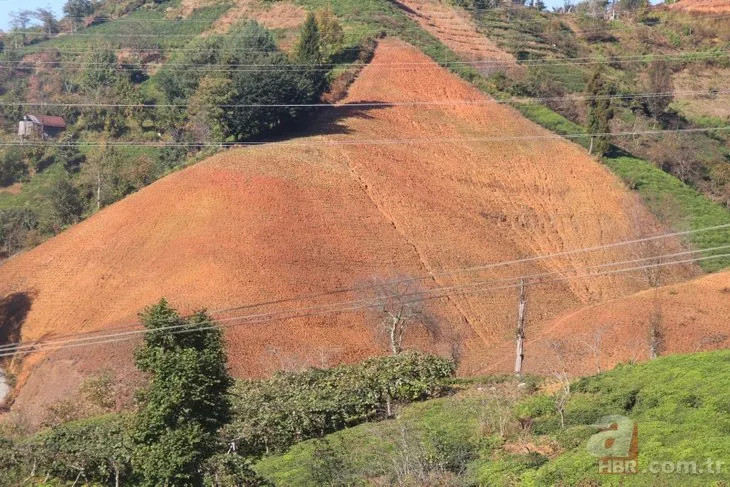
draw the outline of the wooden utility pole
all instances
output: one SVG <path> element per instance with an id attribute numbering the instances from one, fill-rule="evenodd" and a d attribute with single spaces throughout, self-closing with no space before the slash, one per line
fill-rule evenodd
<path id="1" fill-rule="evenodd" d="M 517 325 L 516 336 L 516 348 L 515 371 L 516 376 L 520 377 L 522 373 L 522 369 L 524 358 L 524 343 L 525 335 L 524 326 L 526 305 L 525 286 L 524 279 L 521 279 L 520 284 Z"/>

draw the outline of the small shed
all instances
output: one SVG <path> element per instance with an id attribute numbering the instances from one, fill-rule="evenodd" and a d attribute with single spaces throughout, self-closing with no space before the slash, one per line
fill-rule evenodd
<path id="1" fill-rule="evenodd" d="M 66 124 L 63 118 L 58 116 L 40 115 L 27 114 L 19 123 L 18 130 L 18 135 L 23 138 L 35 137 L 50 138 L 57 136 L 62 131 L 66 128 Z"/>

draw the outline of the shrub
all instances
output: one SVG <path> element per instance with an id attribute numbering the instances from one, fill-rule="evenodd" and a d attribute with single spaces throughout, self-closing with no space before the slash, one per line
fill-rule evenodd
<path id="1" fill-rule="evenodd" d="M 0 210 L 0 258 L 5 254 L 12 254 L 24 247 L 31 233 L 38 229 L 39 224 L 38 217 L 35 211 L 29 208 L 11 208 Z"/>
<path id="2" fill-rule="evenodd" d="M 18 181 L 27 174 L 27 167 L 22 158 L 21 153 L 16 149 L 12 148 L 1 153 L 0 154 L 0 186 L 6 186 Z"/>
<path id="3" fill-rule="evenodd" d="M 132 450 L 126 432 L 129 426 L 127 416 L 115 415 L 68 423 L 41 433 L 16 445 L 18 457 L 29 471 L 34 465 L 38 474 L 42 473 L 63 480 L 73 481 L 79 478 L 80 472 L 87 481 L 107 484 L 117 480 L 127 484 L 132 477 L 130 462 Z"/>
<path id="4" fill-rule="evenodd" d="M 356 365 L 341 366 L 326 370 L 314 369 L 299 373 L 280 373 L 267 380 L 241 382 L 235 387 L 234 400 L 235 419 L 224 435 L 238 445 L 239 451 L 254 455 L 282 450 L 299 441 L 315 437 L 369 420 L 386 417 L 391 402 L 407 403 L 441 395 L 447 391 L 442 381 L 454 374 L 454 363 L 448 360 L 415 352 L 407 352 L 396 356 L 370 359 Z"/>
<path id="5" fill-rule="evenodd" d="M 248 460 L 234 453 L 220 454 L 211 457 L 205 467 L 204 485 L 207 487 L 227 487 L 232 486 L 249 487 L 268 486 L 270 484 L 256 474 L 253 470 Z"/>

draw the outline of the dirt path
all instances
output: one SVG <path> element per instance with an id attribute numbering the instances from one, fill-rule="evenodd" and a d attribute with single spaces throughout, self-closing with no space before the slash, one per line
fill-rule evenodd
<path id="1" fill-rule="evenodd" d="M 395 0 L 395 3 L 400 4 L 409 16 L 428 32 L 436 37 L 458 55 L 464 61 L 493 61 L 505 64 L 512 69 L 517 67 L 516 59 L 510 54 L 500 49 L 489 39 L 479 31 L 476 25 L 466 12 L 453 6 L 447 5 L 438 0 Z M 489 68 L 481 65 L 479 69 L 485 74 L 499 70 L 505 71 L 506 67 L 502 66 Z"/>

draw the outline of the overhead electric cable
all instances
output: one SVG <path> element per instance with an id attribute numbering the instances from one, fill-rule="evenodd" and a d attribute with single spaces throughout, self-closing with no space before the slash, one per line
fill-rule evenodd
<path id="1" fill-rule="evenodd" d="M 662 259 L 678 257 L 699 253 L 711 252 L 730 248 L 730 244 L 713 248 L 653 256 L 618 262 L 611 262 L 580 268 L 569 268 L 543 273 L 491 280 L 452 286 L 445 286 L 427 289 L 411 294 L 415 296 L 421 296 L 434 292 L 449 292 L 503 282 L 539 279 L 553 275 L 577 272 Z M 279 310 L 273 312 L 219 319 L 216 322 L 225 322 L 233 320 L 256 319 L 277 320 L 277 315 L 307 312 L 318 312 L 337 313 L 370 307 L 382 301 L 382 297 L 376 297 L 346 302 L 337 302 L 313 307 Z M 89 342 L 101 339 L 123 336 L 134 336 L 146 333 L 150 330 L 136 330 L 127 332 L 72 340 L 27 344 L 11 344 L 0 347 L 0 352 L 11 349 L 14 354 L 27 349 L 38 350 L 38 347 L 55 347 L 65 344 L 81 342 Z M 679 262 L 662 263 L 636 267 L 628 270 L 633 270 L 671 264 L 685 263 L 703 260 L 730 256 L 730 254 L 719 255 L 696 258 Z M 153 331 L 167 331 L 190 327 L 186 324 L 180 324 L 157 328 Z M 590 277 L 594 275 L 587 276 L 572 276 L 567 278 Z M 447 293 L 436 297 L 448 297 Z M 416 301 L 433 298 L 420 298 Z M 556 282 L 562 279 L 558 279 L 549 282 Z M 625 271 L 624 268 L 617 271 Z M 0 358 L 6 355 L 0 354 Z M 195 329 L 189 331 L 199 331 Z"/>
<path id="2" fill-rule="evenodd" d="M 350 146 L 374 145 L 372 146 L 436 144 L 463 144 L 497 142 L 513 142 L 533 140 L 545 140 L 578 139 L 594 137 L 618 137 L 644 135 L 721 132 L 730 131 L 730 125 L 721 127 L 712 127 L 616 132 L 531 135 L 451 138 L 406 138 L 384 139 L 327 139 L 310 142 L 282 141 L 217 142 L 202 141 L 192 142 L 128 142 L 122 141 L 88 142 L 59 141 L 51 142 L 28 140 L 0 141 L 0 146 L 8 146 L 81 147 L 145 147 L 162 149 L 167 148 L 241 148 L 266 145 L 273 145 L 297 147 Z"/>
<path id="3" fill-rule="evenodd" d="M 370 299 L 370 304 L 353 304 L 342 308 L 323 310 L 308 311 L 303 315 L 298 314 L 282 317 L 257 318 L 256 320 L 238 324 L 229 323 L 250 318 L 250 315 L 214 320 L 216 323 L 210 326 L 190 326 L 189 324 L 161 327 L 154 330 L 146 330 L 110 335 L 102 340 L 95 342 L 76 342 L 57 347 L 36 348 L 32 350 L 17 351 L 0 353 L 0 358 L 18 355 L 25 355 L 45 351 L 55 351 L 83 346 L 90 346 L 131 340 L 140 335 L 162 331 L 168 331 L 172 334 L 185 333 L 194 333 L 213 329 L 217 329 L 246 324 L 257 324 L 335 313 L 340 313 L 361 310 L 382 305 L 378 298 Z M 730 253 L 678 261 L 652 264 L 625 269 L 617 269 L 589 275 L 579 276 L 568 276 L 546 281 L 526 283 L 527 286 L 541 285 L 575 279 L 584 279 L 667 266 L 694 263 L 713 259 L 730 257 Z M 401 302 L 406 304 L 428 300 L 445 298 L 454 295 L 462 295 L 514 288 L 524 284 L 518 283 L 511 285 L 472 290 L 433 296 L 420 297 Z M 230 324 L 220 324 L 226 321 Z"/>

